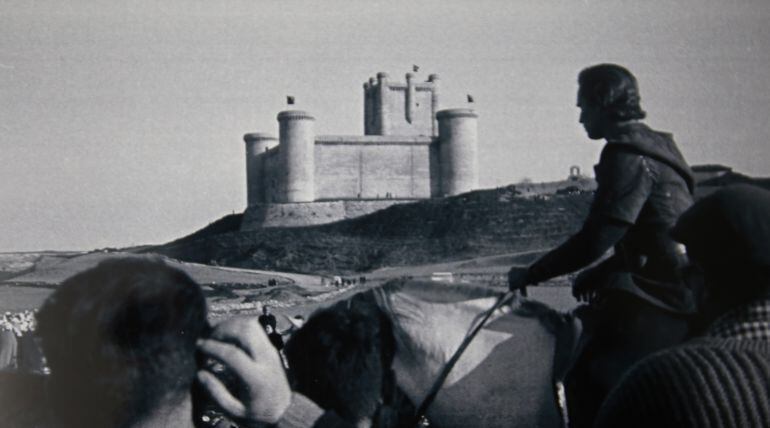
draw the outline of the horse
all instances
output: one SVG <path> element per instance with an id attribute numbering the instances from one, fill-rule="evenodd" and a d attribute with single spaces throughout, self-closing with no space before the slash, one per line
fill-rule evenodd
<path id="1" fill-rule="evenodd" d="M 358 426 L 407 426 L 414 415 L 393 414 L 395 406 L 414 412 L 413 405 L 421 403 L 429 393 L 434 381 L 464 339 L 469 328 L 494 305 L 500 292 L 487 287 L 449 284 L 415 280 L 395 280 L 315 312 L 306 323 L 289 341 L 285 350 L 289 364 L 293 388 Z M 492 314 L 487 323 L 470 343 L 448 375 L 426 415 L 431 425 L 444 428 L 481 426 L 494 428 L 516 426 L 561 427 L 567 424 L 563 391 L 559 386 L 575 354 L 580 332 L 580 321 L 570 314 L 557 311 L 542 303 L 517 296 Z M 406 405 L 394 388 L 408 397 Z"/>

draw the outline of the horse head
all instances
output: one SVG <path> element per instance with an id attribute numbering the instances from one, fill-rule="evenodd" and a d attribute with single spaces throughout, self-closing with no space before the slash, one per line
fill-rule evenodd
<path id="1" fill-rule="evenodd" d="M 316 311 L 304 325 L 291 338 L 284 349 L 290 368 L 290 377 L 293 389 L 307 396 L 325 409 L 333 410 L 344 419 L 359 426 L 400 427 L 413 410 L 410 403 L 396 388 L 392 364 L 396 350 L 392 324 L 370 293 L 361 293 L 327 308 Z M 405 405 L 407 411 L 397 411 Z"/>

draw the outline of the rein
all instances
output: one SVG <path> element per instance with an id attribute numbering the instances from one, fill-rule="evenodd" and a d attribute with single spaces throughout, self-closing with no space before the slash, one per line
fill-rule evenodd
<path id="1" fill-rule="evenodd" d="M 465 350 L 493 313 L 498 309 L 509 302 L 515 296 L 511 290 L 501 294 L 493 306 L 485 313 L 483 317 L 477 324 L 473 325 L 458 348 L 447 363 L 445 364 L 428 393 L 416 411 L 413 423 L 409 426 L 418 426 L 425 415 L 427 410 L 434 400 L 449 374 Z"/>

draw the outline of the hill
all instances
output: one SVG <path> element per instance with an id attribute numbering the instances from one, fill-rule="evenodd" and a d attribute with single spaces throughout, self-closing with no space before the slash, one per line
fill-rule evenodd
<path id="1" fill-rule="evenodd" d="M 394 206 L 359 218 L 318 226 L 294 228 L 269 228 L 251 232 L 238 232 L 237 216 L 228 216 L 188 236 L 167 244 L 146 250 L 182 260 L 201 263 L 211 263 L 244 268 L 334 274 L 369 271 L 381 267 L 425 264 L 552 247 L 577 230 L 586 214 L 592 194 L 578 191 L 565 194 L 520 196 L 514 185 L 502 188 L 476 191 L 453 197 L 429 200 Z"/>
<path id="2" fill-rule="evenodd" d="M 365 216 L 326 225 L 288 228 L 268 228 L 250 232 L 239 232 L 242 215 L 229 215 L 192 234 L 167 244 L 144 250 L 192 262 L 247 268 L 333 275 L 366 272 L 389 266 L 413 266 L 456 261 L 496 255 L 544 250 L 557 245 L 578 229 L 587 212 L 593 193 L 580 190 L 592 187 L 588 180 L 531 184 L 475 191 L 453 197 L 427 200 L 393 206 Z M 748 183 L 770 189 L 770 179 L 749 177 L 726 168 L 727 173 L 716 176 L 705 174 L 698 184 L 697 198 L 726 185 Z"/>

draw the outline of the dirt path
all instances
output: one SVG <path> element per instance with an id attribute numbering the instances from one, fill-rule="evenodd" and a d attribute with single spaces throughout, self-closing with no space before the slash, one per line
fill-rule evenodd
<path id="1" fill-rule="evenodd" d="M 542 254 L 545 250 L 535 250 L 533 251 L 519 252 L 474 258 L 456 261 L 424 265 L 414 266 L 397 266 L 378 269 L 365 275 L 374 278 L 389 278 L 401 276 L 429 276 L 435 272 L 451 272 L 456 274 L 481 273 L 493 274 L 506 272 L 510 267 L 515 265 L 520 266 L 526 265 L 533 261 L 538 255 Z"/>

